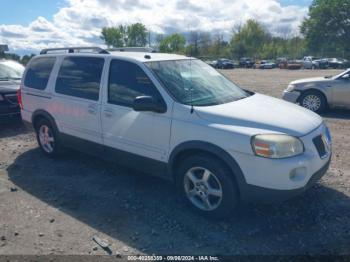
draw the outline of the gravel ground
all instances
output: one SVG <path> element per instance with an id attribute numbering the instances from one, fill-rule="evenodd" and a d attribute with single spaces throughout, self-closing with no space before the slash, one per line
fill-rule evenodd
<path id="1" fill-rule="evenodd" d="M 250 205 L 242 206 L 239 212 L 227 221 L 210 221 L 192 213 L 174 192 L 174 187 L 170 183 L 129 170 L 114 165 L 76 152 L 70 152 L 58 159 L 46 159 L 37 148 L 34 135 L 20 124 L 0 125 L 0 254 L 22 254 L 31 255 L 54 254 L 58 255 L 97 254 L 121 254 L 125 255 L 138 254 L 224 254 L 350 254 L 350 136 L 350 111 L 333 111 L 324 116 L 331 130 L 334 141 L 334 155 L 330 170 L 321 182 L 301 196 L 280 205 Z M 290 81 L 295 79 L 336 73 L 336 71 L 238 70 L 228 70 L 223 73 L 245 88 L 278 97 Z M 95 235 L 108 242 L 110 246 L 108 250 L 101 249 L 92 239 Z"/>

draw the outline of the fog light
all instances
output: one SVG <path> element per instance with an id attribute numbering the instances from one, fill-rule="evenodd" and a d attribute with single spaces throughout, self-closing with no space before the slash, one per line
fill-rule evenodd
<path id="1" fill-rule="evenodd" d="M 305 179 L 307 172 L 307 171 L 306 167 L 300 167 L 293 169 L 290 173 L 289 175 L 290 179 L 290 180 L 295 181 L 301 181 Z"/>

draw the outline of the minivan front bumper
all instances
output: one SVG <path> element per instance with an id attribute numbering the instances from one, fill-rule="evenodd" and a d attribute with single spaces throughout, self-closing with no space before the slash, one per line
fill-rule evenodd
<path id="1" fill-rule="evenodd" d="M 249 155 L 235 154 L 235 158 L 239 164 L 245 179 L 239 186 L 239 188 L 242 200 L 256 200 L 260 202 L 275 200 L 285 200 L 301 193 L 314 184 L 319 179 L 323 176 L 328 169 L 332 154 L 331 141 L 330 135 L 325 125 L 321 124 L 320 126 L 311 132 L 299 138 L 304 144 L 305 150 L 303 154 L 294 157 L 282 159 L 270 159 Z M 322 136 L 323 147 L 320 146 L 319 139 Z"/>
<path id="2" fill-rule="evenodd" d="M 329 168 L 331 160 L 331 156 L 328 161 L 322 168 L 312 175 L 307 184 L 303 187 L 297 189 L 287 190 L 280 190 L 265 188 L 253 185 L 246 184 L 240 188 L 241 200 L 245 202 L 264 203 L 277 203 L 285 201 L 301 194 L 311 187 L 319 180 L 325 175 Z"/>

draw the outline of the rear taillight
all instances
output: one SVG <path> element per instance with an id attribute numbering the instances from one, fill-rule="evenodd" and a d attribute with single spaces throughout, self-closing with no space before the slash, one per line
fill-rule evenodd
<path id="1" fill-rule="evenodd" d="M 21 89 L 23 88 L 20 88 L 17 92 L 18 103 L 21 109 L 23 110 L 23 106 L 22 95 Z"/>

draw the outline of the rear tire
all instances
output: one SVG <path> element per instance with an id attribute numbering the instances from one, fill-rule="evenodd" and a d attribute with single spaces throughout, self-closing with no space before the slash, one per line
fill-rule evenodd
<path id="1" fill-rule="evenodd" d="M 55 157 L 59 155 L 62 151 L 62 146 L 60 145 L 59 138 L 57 132 L 53 127 L 51 123 L 46 119 L 40 119 L 35 125 L 35 130 L 38 144 L 41 150 L 46 156 L 51 157 Z"/>
<path id="2" fill-rule="evenodd" d="M 326 111 L 327 107 L 327 102 L 325 97 L 321 92 L 317 91 L 308 91 L 304 93 L 303 93 L 299 100 L 300 105 L 316 113 L 322 113 Z"/>
<path id="3" fill-rule="evenodd" d="M 208 156 L 204 154 L 198 154 L 186 158 L 180 165 L 177 173 L 176 182 L 182 196 L 189 205 L 198 213 L 209 218 L 220 219 L 228 217 L 233 212 L 237 206 L 239 201 L 239 196 L 237 187 L 232 173 L 229 168 L 227 168 L 225 164 L 213 157 Z"/>

